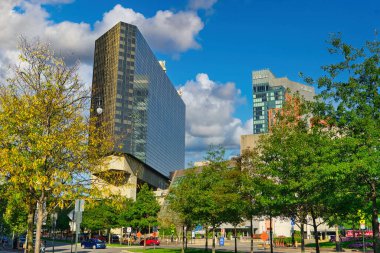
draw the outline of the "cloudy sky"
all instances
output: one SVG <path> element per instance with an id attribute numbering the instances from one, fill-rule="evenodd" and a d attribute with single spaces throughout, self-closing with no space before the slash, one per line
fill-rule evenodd
<path id="1" fill-rule="evenodd" d="M 38 37 L 48 42 L 70 62 L 81 60 L 80 76 L 89 86 L 91 82 L 94 41 L 117 22 L 122 21 L 137 25 L 159 59 L 166 60 L 169 76 L 175 86 L 184 90 L 183 99 L 187 106 L 186 125 L 186 162 L 202 160 L 207 147 L 212 144 L 223 144 L 228 150 L 228 155 L 238 155 L 240 135 L 252 133 L 252 108 L 251 71 L 268 68 L 278 77 L 285 76 L 295 81 L 301 81 L 297 73 L 302 72 L 309 76 L 316 77 L 323 74 L 320 67 L 335 60 L 326 51 L 329 34 L 340 32 L 344 40 L 359 47 L 364 41 L 378 39 L 375 34 L 380 30 L 380 0 L 312 0 L 308 1 L 296 0 L 168 0 L 164 1 L 142 0 L 0 0 L 0 80 L 4 79 L 8 72 L 8 66 L 17 60 L 17 38 L 22 35 L 28 38 Z"/>

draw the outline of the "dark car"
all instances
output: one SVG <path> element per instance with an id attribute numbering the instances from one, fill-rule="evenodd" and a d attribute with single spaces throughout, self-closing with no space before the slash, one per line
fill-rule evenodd
<path id="1" fill-rule="evenodd" d="M 158 238 L 152 237 L 150 237 L 146 239 L 146 245 L 151 246 L 155 246 L 153 245 L 159 246 L 160 244 L 160 240 L 159 242 Z M 140 245 L 144 245 L 144 240 L 141 240 Z"/>
<path id="2" fill-rule="evenodd" d="M 117 235 L 112 235 L 111 240 L 112 243 L 116 243 L 120 242 L 119 236 Z"/>
<path id="3" fill-rule="evenodd" d="M 106 248 L 106 244 L 102 241 L 98 239 L 89 239 L 89 240 L 81 242 L 81 247 L 86 248 L 100 249 L 104 249 Z"/>

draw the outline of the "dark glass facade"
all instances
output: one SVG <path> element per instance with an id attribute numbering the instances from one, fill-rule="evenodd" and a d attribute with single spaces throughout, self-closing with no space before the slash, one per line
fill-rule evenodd
<path id="1" fill-rule="evenodd" d="M 92 116 L 97 117 L 99 122 L 110 122 L 109 131 L 115 140 L 114 151 L 129 154 L 150 166 L 165 176 L 169 176 L 170 172 L 184 167 L 185 138 L 185 105 L 140 32 L 136 26 L 120 22 L 98 39 L 95 43 L 94 65 L 92 91 Z M 96 116 L 95 109 L 99 105 L 104 109 L 102 114 Z"/>
<path id="2" fill-rule="evenodd" d="M 284 87 L 273 87 L 269 86 L 269 83 L 261 83 L 253 87 L 253 101 L 254 99 L 253 106 L 253 128 L 254 126 L 253 133 L 255 134 L 266 133 L 269 131 L 269 127 L 271 123 L 271 111 L 277 111 L 275 110 L 281 108 L 284 101 L 284 95 L 285 91 Z"/>
<path id="3" fill-rule="evenodd" d="M 300 94 L 306 100 L 310 101 L 314 99 L 315 93 L 314 88 L 310 86 L 294 82 L 285 77 L 280 78 L 276 78 L 270 70 L 252 71 L 253 97 L 253 133 L 258 134 L 267 133 L 274 124 L 276 114 L 282 107 L 287 97 L 296 92 Z"/>

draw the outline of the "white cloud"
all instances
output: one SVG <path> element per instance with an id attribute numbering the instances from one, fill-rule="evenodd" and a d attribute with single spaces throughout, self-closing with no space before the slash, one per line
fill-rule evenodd
<path id="1" fill-rule="evenodd" d="M 37 4 L 67 4 L 72 2 L 75 0 L 31 0 L 32 3 Z"/>
<path id="2" fill-rule="evenodd" d="M 121 20 L 138 26 L 150 45 L 153 49 L 165 53 L 180 53 L 191 49 L 195 49 L 200 47 L 196 40 L 198 34 L 203 29 L 204 25 L 200 17 L 194 11 L 181 11 L 175 13 L 171 11 L 158 11 L 154 17 L 147 18 L 131 9 L 125 8 L 118 4 L 110 11 L 104 14 L 103 19 L 95 24 L 95 30 L 102 34 L 116 23 Z"/>
<path id="3" fill-rule="evenodd" d="M 152 48 L 158 52 L 170 54 L 174 56 L 191 49 L 196 49 L 200 47 L 196 39 L 200 31 L 203 29 L 204 25 L 201 19 L 196 12 L 190 10 L 175 12 L 166 10 L 157 12 L 153 17 L 146 17 L 142 14 L 118 4 L 114 8 L 103 14 L 103 18 L 92 25 L 84 22 L 78 23 L 67 21 L 56 23 L 51 20 L 54 20 L 43 6 L 47 4 L 63 4 L 72 2 L 72 0 L 1 0 L 0 17 L 0 29 L 2 33 L 0 37 L 0 75 L 6 72 L 3 66 L 7 66 L 13 61 L 7 55 L 16 50 L 17 40 L 20 35 L 22 35 L 29 39 L 37 37 L 42 40 L 50 42 L 53 47 L 60 53 L 65 56 L 68 61 L 72 61 L 79 59 L 86 64 L 92 64 L 94 44 L 95 39 L 100 36 L 118 22 L 122 21 L 137 25 Z"/>
<path id="4" fill-rule="evenodd" d="M 190 0 L 189 3 L 189 7 L 194 10 L 203 9 L 207 10 L 212 8 L 213 6 L 218 0 Z"/>
<path id="5" fill-rule="evenodd" d="M 233 114 L 237 106 L 242 104 L 244 100 L 241 96 L 241 91 L 235 87 L 234 83 L 219 84 L 209 79 L 208 75 L 202 73 L 197 75 L 195 80 L 188 81 L 181 87 L 183 91 L 182 98 L 186 105 L 186 147 L 187 151 L 202 150 L 207 150 L 209 145 L 218 145 L 220 144 L 229 149 L 235 149 L 239 147 L 240 141 L 240 135 L 252 133 L 252 119 L 244 123 L 239 119 L 234 117 Z"/>

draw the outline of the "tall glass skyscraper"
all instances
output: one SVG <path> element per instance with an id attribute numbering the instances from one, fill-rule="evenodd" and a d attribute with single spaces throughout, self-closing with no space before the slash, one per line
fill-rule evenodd
<path id="1" fill-rule="evenodd" d="M 109 132 L 115 141 L 114 151 L 131 155 L 166 177 L 173 171 L 184 168 L 185 136 L 185 105 L 140 32 L 136 26 L 120 22 L 95 41 L 95 47 L 91 107 L 91 117 L 97 117 L 98 123 L 107 122 L 109 126 Z M 95 109 L 99 106 L 104 110 L 101 114 L 97 114 Z"/>
<path id="2" fill-rule="evenodd" d="M 272 125 L 274 124 L 274 118 L 277 111 L 281 109 L 286 97 L 290 95 L 288 92 L 289 91 L 293 94 L 297 92 L 307 100 L 310 101 L 314 98 L 315 94 L 314 87 L 291 81 L 287 77 L 276 78 L 270 70 L 252 71 L 253 97 L 253 133 L 256 134 L 267 133 Z"/>

